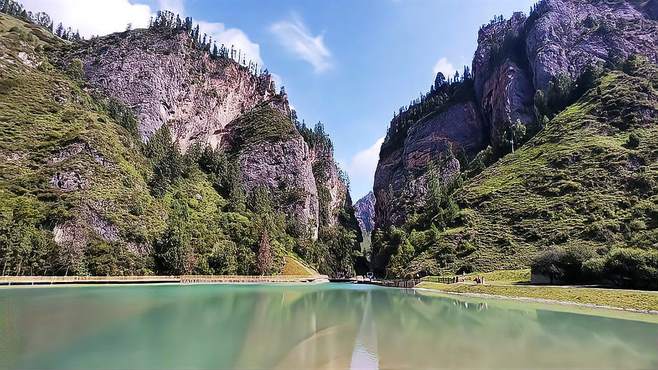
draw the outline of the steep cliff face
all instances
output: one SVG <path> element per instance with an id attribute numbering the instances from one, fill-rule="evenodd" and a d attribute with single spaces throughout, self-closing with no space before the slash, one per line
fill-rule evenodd
<path id="1" fill-rule="evenodd" d="M 245 68 L 229 58 L 212 58 L 207 52 L 197 49 L 187 32 L 168 30 L 135 30 L 94 39 L 81 45 L 77 51 L 67 54 L 66 59 L 79 58 L 83 61 L 85 77 L 92 86 L 121 101 L 133 109 L 138 117 L 140 134 L 145 141 L 164 124 L 170 125 L 174 136 L 184 152 L 192 142 L 208 143 L 214 147 L 220 145 L 228 124 L 257 105 L 274 97 L 270 75 L 255 76 Z M 287 101 L 281 101 L 277 107 L 288 116 Z"/>
<path id="2" fill-rule="evenodd" d="M 465 97 L 460 95 L 460 103 L 454 104 L 449 101 L 438 106 L 433 118 L 423 117 L 410 123 L 406 130 L 399 130 L 394 119 L 381 152 L 375 178 L 374 191 L 377 199 L 376 222 L 378 227 L 402 224 L 410 213 L 421 208 L 426 187 L 423 178 L 428 168 L 427 164 L 430 160 L 446 157 L 449 146 L 456 155 L 462 148 L 468 159 L 489 144 L 496 150 L 507 144 L 510 126 L 518 122 L 535 127 L 539 118 L 535 98 L 537 90 L 542 90 L 545 96 L 551 95 L 555 78 L 567 76 L 573 82 L 585 71 L 586 67 L 597 63 L 617 64 L 634 54 L 646 55 L 651 61 L 658 61 L 658 24 L 655 20 L 656 1 L 607 1 L 545 0 L 537 4 L 530 17 L 517 12 L 508 20 L 497 19 L 481 28 L 472 66 L 472 93 Z M 448 182 L 461 172 L 455 161 L 444 161 L 439 168 L 442 181 Z"/>
<path id="3" fill-rule="evenodd" d="M 320 152 L 309 144 L 293 122 L 285 94 L 276 94 L 267 74 L 256 76 L 224 54 L 212 56 L 178 26 L 125 32 L 83 42 L 65 42 L 34 23 L 0 14 L 0 129 L 4 134 L 0 139 L 0 257 L 3 274 L 268 274 L 282 272 L 288 254 L 295 253 L 327 274 L 353 274 L 357 224 L 344 216 L 352 213 L 349 190 L 334 161 L 332 151 Z M 327 134 L 322 134 L 323 142 L 331 143 Z"/>
<path id="4" fill-rule="evenodd" d="M 312 153 L 289 119 L 290 111 L 286 95 L 276 95 L 270 74 L 256 76 L 247 68 L 228 58 L 214 58 L 196 46 L 187 32 L 170 30 L 148 29 L 131 31 L 95 39 L 83 44 L 75 51 L 66 55 L 67 62 L 77 57 L 82 60 L 86 80 L 91 86 L 131 107 L 137 116 L 139 134 L 145 142 L 166 123 L 182 151 L 186 151 L 192 144 L 209 145 L 214 148 L 220 147 L 237 154 L 243 183 L 248 193 L 260 185 L 267 188 L 283 203 L 280 207 L 317 237 L 319 224 L 318 192 L 312 170 L 314 161 Z M 338 185 L 338 180 L 334 185 L 334 194 Z"/>
<path id="5" fill-rule="evenodd" d="M 525 56 L 523 40 L 526 17 L 521 13 L 515 13 L 511 19 L 486 26 L 481 29 L 478 36 L 478 46 L 473 59 L 474 92 L 476 101 L 488 126 L 490 141 L 495 145 L 500 145 L 504 131 L 518 120 L 525 124 L 531 124 L 535 119 L 532 106 L 534 93 L 527 61 Z"/>
<path id="6" fill-rule="evenodd" d="M 276 103 L 268 102 L 260 104 L 228 125 L 222 146 L 237 155 L 243 184 L 248 194 L 258 187 L 264 187 L 275 196 L 277 207 L 293 217 L 301 225 L 310 231 L 313 237 L 317 239 L 318 229 L 320 224 L 318 191 L 315 176 L 313 172 L 314 154 L 288 117 L 283 114 Z"/>
<path id="7" fill-rule="evenodd" d="M 369 193 L 360 199 L 354 204 L 355 214 L 359 224 L 362 234 L 364 237 L 368 235 L 373 231 L 374 227 L 375 197 L 373 192 L 369 192 Z"/>
<path id="8" fill-rule="evenodd" d="M 402 224 L 410 212 L 422 206 L 427 188 L 427 170 L 430 163 L 435 163 L 443 183 L 448 183 L 460 174 L 460 162 L 454 155 L 461 153 L 471 157 L 480 150 L 485 142 L 484 124 L 473 102 L 454 103 L 442 111 L 430 115 L 412 125 L 399 148 L 391 145 L 392 136 L 387 138 L 383 145 L 375 175 L 374 186 L 374 193 L 377 199 L 375 218 L 378 227 Z"/>
<path id="9" fill-rule="evenodd" d="M 539 4 L 537 9 L 526 22 L 526 37 L 525 41 L 528 59 L 532 72 L 534 88 L 539 89 L 546 89 L 553 77 L 565 72 L 574 79 L 582 73 L 585 67 L 593 62 L 618 62 L 634 54 L 644 55 L 654 61 L 658 59 L 658 51 L 656 47 L 658 40 L 658 25 L 655 21 L 656 0 L 642 1 L 632 0 L 611 2 L 594 0 L 577 1 L 571 0 L 545 0 Z"/>

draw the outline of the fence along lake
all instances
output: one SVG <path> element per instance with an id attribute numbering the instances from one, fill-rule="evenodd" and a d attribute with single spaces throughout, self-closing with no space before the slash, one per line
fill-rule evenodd
<path id="1" fill-rule="evenodd" d="M 427 294 L 419 291 L 350 284 L 328 284 L 305 285 L 163 285 L 0 288 L 0 368 L 15 369 L 286 369 L 318 369 L 455 368 L 484 369 L 523 368 L 658 369 L 658 323 L 600 315 L 596 311 L 570 312 L 562 307 L 475 298 L 465 299 Z"/>

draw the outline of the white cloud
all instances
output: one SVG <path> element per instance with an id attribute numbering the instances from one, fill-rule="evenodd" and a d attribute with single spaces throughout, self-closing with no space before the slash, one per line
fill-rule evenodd
<path id="1" fill-rule="evenodd" d="M 179 14 L 184 14 L 184 0 L 158 0 L 158 4 L 159 8 L 158 10 L 168 10 L 174 13 Z"/>
<path id="2" fill-rule="evenodd" d="M 95 35 L 104 35 L 115 32 L 124 31 L 129 23 L 135 28 L 147 27 L 150 18 L 158 9 L 153 9 L 147 5 L 134 3 L 134 0 L 21 0 L 26 8 L 35 12 L 44 11 L 52 17 L 56 24 L 61 21 L 65 26 L 80 31 L 81 36 L 88 37 Z M 232 44 L 246 54 L 246 59 L 262 64 L 259 44 L 252 42 L 242 30 L 235 28 L 228 28 L 222 23 L 194 19 L 199 24 L 201 34 L 206 33 L 216 41 L 218 45 L 225 44 L 229 50 Z M 171 11 L 185 16 L 185 0 L 158 0 L 159 9 Z"/>
<path id="3" fill-rule="evenodd" d="M 275 34 L 282 45 L 299 58 L 311 64 L 316 72 L 320 73 L 325 71 L 331 67 L 331 53 L 324 43 L 323 35 L 313 36 L 307 28 L 299 16 L 293 14 L 292 19 L 275 23 L 270 28 L 271 32 Z"/>
<path id="4" fill-rule="evenodd" d="M 275 86 L 278 89 L 285 85 L 284 84 L 282 77 L 276 73 L 270 72 L 273 82 L 274 80 Z M 292 106 L 291 104 L 291 109 L 295 109 Z"/>
<path id="5" fill-rule="evenodd" d="M 443 57 L 438 60 L 434 66 L 433 71 L 433 72 L 435 76 L 438 72 L 442 72 L 446 78 L 450 78 L 453 77 L 456 71 L 456 68 L 449 62 L 447 58 Z"/>
<path id="6" fill-rule="evenodd" d="M 246 52 L 246 60 L 255 62 L 262 66 L 263 62 L 260 53 L 260 48 L 259 44 L 252 42 L 246 34 L 242 30 L 235 28 L 226 28 L 224 24 L 216 22 L 196 21 L 199 25 L 201 34 L 206 33 L 216 42 L 219 47 L 223 43 L 229 50 L 233 45 L 237 49 L 241 49 L 241 58 L 245 56 Z"/>
<path id="7" fill-rule="evenodd" d="M 376 140 L 371 146 L 356 153 L 347 164 L 340 166 L 348 172 L 354 190 L 359 193 L 363 192 L 363 194 L 355 194 L 359 196 L 363 195 L 372 189 L 375 171 L 377 166 L 381 146 L 385 138 L 381 137 Z"/>
<path id="8" fill-rule="evenodd" d="M 79 30 L 82 36 L 87 37 L 94 35 L 102 35 L 125 30 L 128 23 L 135 27 L 146 27 L 152 12 L 148 5 L 132 3 L 128 0 L 105 0 L 101 1 L 79 0 L 21 0 L 24 6 L 33 12 L 44 11 L 50 15 L 56 26 L 58 22 L 62 22 L 65 27 L 70 27 L 74 30 Z"/>

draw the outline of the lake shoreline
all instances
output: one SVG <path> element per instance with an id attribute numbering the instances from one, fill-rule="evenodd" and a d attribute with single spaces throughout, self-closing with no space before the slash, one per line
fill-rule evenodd
<path id="1" fill-rule="evenodd" d="M 59 276 L 0 276 L 0 287 L 38 287 L 61 286 L 118 286 L 141 285 L 189 285 L 212 284 L 313 284 L 329 281 L 327 276 L 323 275 L 296 276 L 290 275 L 260 276 L 222 276 L 214 275 L 202 276 L 198 275 L 192 276 L 185 275 L 183 276 L 132 276 L 128 277 L 116 276 L 93 277 L 89 276 L 71 276 L 67 277 Z"/>
<path id="2" fill-rule="evenodd" d="M 440 288 L 422 287 L 413 288 L 419 291 L 434 293 L 439 293 L 452 296 L 502 300 L 503 300 L 552 305 L 577 307 L 591 309 L 596 309 L 647 315 L 658 318 L 658 310 L 620 307 L 591 303 L 577 302 L 573 301 L 517 296 L 512 296 L 493 294 L 469 292 L 457 292 L 446 290 Z"/>

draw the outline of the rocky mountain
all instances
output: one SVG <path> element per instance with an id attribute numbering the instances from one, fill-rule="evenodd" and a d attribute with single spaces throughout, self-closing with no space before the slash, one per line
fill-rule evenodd
<path id="1" fill-rule="evenodd" d="M 359 225 L 362 235 L 370 235 L 370 234 L 374 228 L 375 197 L 373 192 L 369 192 L 369 193 L 357 201 L 354 205 L 355 215 L 358 221 Z"/>
<path id="2" fill-rule="evenodd" d="M 285 254 L 296 253 L 324 273 L 353 272 L 352 251 L 358 246 L 356 221 L 342 215 L 351 213 L 349 190 L 335 163 L 330 138 L 323 132 L 300 132 L 283 91 L 277 94 L 269 72 L 260 73 L 255 65 L 235 61 L 231 50 L 209 50 L 187 22 L 176 22 L 173 13 L 161 12 L 151 28 L 134 30 L 86 40 L 65 41 L 29 20 L 0 15 L 0 61 L 3 71 L 0 82 L 0 108 L 2 129 L 0 179 L 0 228 L 7 237 L 0 240 L 5 273 L 32 274 L 251 273 L 275 273 L 281 270 Z M 274 265 L 261 266 L 259 249 L 274 254 Z M 321 148 L 314 143 L 321 141 L 329 144 Z"/>
<path id="3" fill-rule="evenodd" d="M 384 235 L 390 226 L 407 227 L 412 224 L 436 224 L 436 215 L 428 215 L 429 221 L 421 218 L 432 206 L 428 198 L 439 198 L 441 212 L 454 213 L 456 205 L 469 210 L 460 213 L 456 219 L 477 220 L 488 225 L 493 224 L 494 213 L 483 214 L 483 207 L 491 207 L 498 192 L 490 192 L 512 181 L 501 169 L 499 163 L 507 163 L 519 171 L 530 163 L 521 161 L 520 154 L 508 155 L 525 142 L 522 148 L 534 145 L 558 128 L 547 129 L 556 122 L 577 122 L 564 110 L 597 85 L 600 90 L 610 86 L 599 80 L 604 71 L 620 70 L 631 57 L 639 55 L 654 63 L 658 61 L 658 23 L 655 18 L 658 1 L 543 0 L 537 3 L 528 17 L 519 12 L 506 20 L 500 16 L 481 28 L 472 66 L 456 78 L 438 76 L 429 93 L 400 111 L 392 121 L 381 151 L 375 178 L 374 191 L 376 199 L 375 223 L 385 243 L 375 247 L 375 266 L 380 272 L 389 265 L 397 247 L 386 244 L 392 237 Z M 459 232 L 441 240 L 464 239 L 442 252 L 415 247 L 415 270 L 469 268 L 485 269 L 526 266 L 545 240 L 525 240 L 488 238 L 491 230 L 477 228 L 468 236 Z M 473 189 L 474 183 L 488 183 L 487 196 L 474 203 L 465 189 Z M 527 215 L 511 220 L 504 212 L 495 214 L 497 224 L 518 228 Z M 547 187 L 552 182 L 545 178 L 538 184 L 535 176 L 516 180 L 526 182 L 526 192 L 532 186 Z M 535 150 L 536 161 L 544 161 L 554 150 Z M 472 252 L 499 248 L 495 258 Z M 567 137 L 552 135 L 556 145 L 565 145 Z M 581 132 L 583 142 L 592 137 L 592 132 Z M 584 227 L 584 221 L 573 221 L 570 227 Z M 645 122 L 653 113 L 638 113 Z M 431 195 L 433 178 L 438 184 Z M 500 156 L 504 159 L 491 166 Z"/>

